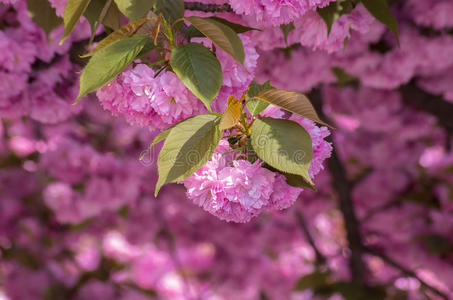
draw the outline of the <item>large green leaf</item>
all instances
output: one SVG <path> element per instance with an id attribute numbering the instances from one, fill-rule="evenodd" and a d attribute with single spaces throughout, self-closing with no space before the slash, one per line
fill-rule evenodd
<path id="1" fill-rule="evenodd" d="M 196 96 L 201 99 L 208 109 L 210 110 L 210 102 L 217 96 L 222 84 L 222 73 L 221 66 L 219 62 L 209 49 L 198 43 L 190 43 L 176 47 L 172 51 L 170 62 L 172 69 L 189 90 Z"/>
<path id="2" fill-rule="evenodd" d="M 113 2 L 110 6 L 103 20 L 102 19 L 102 24 L 106 27 L 111 28 L 109 29 L 115 30 L 119 29 L 121 26 L 121 19 L 122 15 L 117 6 L 116 3 Z"/>
<path id="3" fill-rule="evenodd" d="M 210 17 L 208 18 L 223 24 L 229 27 L 235 32 L 239 34 L 239 33 L 243 33 L 254 30 L 257 31 L 262 31 L 262 30 L 255 28 L 249 27 L 236 23 L 231 22 L 225 19 L 217 17 Z"/>
<path id="4" fill-rule="evenodd" d="M 302 176 L 308 182 L 313 185 L 313 183 L 308 173 L 309 166 L 313 157 L 312 142 L 310 136 L 304 128 L 295 122 L 283 119 L 263 118 L 259 118 L 253 123 L 251 137 L 251 143 L 259 158 L 271 166 L 283 172 Z"/>
<path id="5" fill-rule="evenodd" d="M 368 11 L 380 22 L 390 29 L 399 43 L 399 39 L 397 31 L 398 24 L 396 19 L 393 15 L 386 0 L 361 0 L 361 1 Z"/>
<path id="6" fill-rule="evenodd" d="M 105 0 L 92 0 L 84 13 L 85 18 L 87 19 L 90 25 L 92 34 L 91 35 L 91 40 L 93 39 L 99 26 L 101 24 L 114 30 L 118 29 L 120 26 L 120 22 L 121 14 L 118 9 L 116 5 L 113 1 Z"/>
<path id="7" fill-rule="evenodd" d="M 244 64 L 245 54 L 242 42 L 236 33 L 229 27 L 211 18 L 189 17 L 184 19 L 189 21 L 192 25 L 213 42 L 217 46 L 229 54 L 240 63 Z"/>
<path id="8" fill-rule="evenodd" d="M 257 96 L 260 92 L 265 90 L 275 88 L 270 85 L 270 81 L 268 81 L 263 84 L 262 85 L 255 82 L 252 82 L 249 86 L 246 97 L 248 101 L 246 105 L 249 112 L 253 115 L 259 114 L 260 113 L 265 109 L 268 107 L 269 103 L 262 101 L 258 99 L 253 99 L 253 97 Z"/>
<path id="9" fill-rule="evenodd" d="M 65 26 L 64 35 L 60 43 L 61 45 L 63 42 L 72 31 L 80 18 L 83 14 L 87 8 L 90 3 L 90 0 L 69 0 L 66 5 L 65 7 L 64 14 L 64 18 L 63 18 Z"/>
<path id="10" fill-rule="evenodd" d="M 106 4 L 107 0 L 91 0 L 88 6 L 83 14 L 89 23 L 91 28 L 92 36 L 94 36 L 95 32 L 96 24 L 99 20 L 101 13 L 103 9 Z"/>
<path id="11" fill-rule="evenodd" d="M 174 125 L 161 132 L 155 137 L 153 141 L 149 146 L 147 150 L 140 156 L 139 160 L 143 160 L 144 158 L 153 146 L 162 141 L 166 139 L 170 133 L 171 129 L 178 124 L 174 124 Z"/>
<path id="12" fill-rule="evenodd" d="M 159 177 L 155 191 L 156 197 L 161 187 L 165 184 L 183 180 L 191 175 L 206 163 L 210 159 L 216 148 L 221 138 L 221 134 L 218 126 L 221 118 L 213 114 L 204 114 L 182 121 L 172 128 L 166 139 L 158 158 L 158 169 Z"/>
<path id="13" fill-rule="evenodd" d="M 161 132 L 157 135 L 149 146 L 147 150 L 140 156 L 140 160 L 144 160 L 143 159 L 153 146 L 166 139 L 170 133 L 172 129 L 173 128 L 182 122 L 184 122 L 195 117 L 195 116 L 191 117 L 190 117 L 178 123 L 176 123 L 172 125 L 166 129 Z M 222 115 L 218 116 L 219 117 Z"/>
<path id="14" fill-rule="evenodd" d="M 33 22 L 43 29 L 47 36 L 55 28 L 62 24 L 62 19 L 57 16 L 54 8 L 50 4 L 48 0 L 27 0 L 27 11 L 29 15 Z"/>
<path id="15" fill-rule="evenodd" d="M 149 0 L 114 0 L 118 7 L 121 12 L 128 18 L 132 21 L 134 21 L 145 17 L 149 10 L 151 10 L 151 9 L 153 5 L 153 1 Z"/>
<path id="16" fill-rule="evenodd" d="M 282 108 L 286 110 L 299 115 L 323 125 L 331 127 L 327 123 L 323 122 L 319 117 L 309 99 L 302 93 L 290 90 L 278 89 L 266 89 L 268 90 L 261 91 L 255 98 L 269 103 Z"/>
<path id="17" fill-rule="evenodd" d="M 77 101 L 85 95 L 96 90 L 109 82 L 128 66 L 136 57 L 138 53 L 142 50 L 148 39 L 146 36 L 137 35 L 126 39 L 122 39 L 115 42 L 96 52 L 82 71 L 80 79 L 80 89 Z"/>
<path id="18" fill-rule="evenodd" d="M 81 57 L 86 57 L 94 55 L 98 51 L 116 41 L 130 37 L 136 33 L 145 23 L 151 20 L 151 18 L 143 18 L 131 23 L 125 25 L 110 34 L 105 38 L 99 42 L 97 46 L 89 53 Z"/>
<path id="19" fill-rule="evenodd" d="M 316 191 L 315 187 L 312 185 L 306 182 L 306 181 L 302 176 L 293 174 L 286 173 L 274 168 L 267 164 L 263 164 L 263 167 L 272 171 L 273 172 L 279 173 L 285 176 L 286 182 L 289 185 L 295 187 L 304 188 L 308 188 L 312 190 Z M 253 161 L 248 160 L 253 163 L 255 161 Z M 252 149 L 253 151 L 253 147 L 251 147 Z"/>
<path id="20" fill-rule="evenodd" d="M 286 179 L 287 184 L 294 187 L 304 188 L 308 188 L 312 190 L 316 191 L 315 187 L 312 185 L 306 182 L 302 176 L 297 175 L 293 174 L 285 173 L 282 172 L 282 175 L 284 175 Z"/>
<path id="21" fill-rule="evenodd" d="M 154 12 L 157 14 L 162 13 L 166 21 L 170 24 L 172 24 L 177 20 L 184 17 L 184 1 L 182 0 L 153 0 L 155 1 L 154 8 Z"/>
<path id="22" fill-rule="evenodd" d="M 215 17 L 209 17 L 209 19 L 212 19 L 229 27 L 235 32 L 239 34 L 240 33 L 244 33 L 252 30 L 261 31 L 260 29 L 244 26 L 240 24 L 230 22 L 227 20 L 221 18 Z M 201 37 L 205 37 L 205 35 L 203 34 L 197 29 L 192 25 L 191 25 L 185 29 L 184 33 L 190 40 L 190 38 Z"/>

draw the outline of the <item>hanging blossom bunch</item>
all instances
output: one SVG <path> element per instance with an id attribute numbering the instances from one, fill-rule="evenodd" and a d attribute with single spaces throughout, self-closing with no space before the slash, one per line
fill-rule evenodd
<path id="1" fill-rule="evenodd" d="M 385 1 L 297 1 L 265 0 L 145 1 L 149 6 L 136 9 L 131 1 L 0 0 L 0 232 L 0 299 L 11 299 L 310 299 L 452 299 L 452 192 L 451 114 L 453 61 L 452 4 L 449 0 L 397 2 Z M 88 5 L 65 13 L 67 3 Z M 384 18 L 369 4 L 381 2 Z M 79 90 L 80 103 L 72 106 Z M 310 102 L 321 108 L 315 114 Z"/>
<path id="2" fill-rule="evenodd" d="M 161 131 L 152 144 L 166 140 L 156 162 L 159 175 L 155 196 L 165 183 L 182 182 L 188 190 L 187 197 L 206 210 L 227 221 L 246 222 L 263 211 L 288 208 L 296 201 L 303 187 L 313 188 L 314 175 L 321 171 L 323 160 L 330 156 L 331 146 L 322 139 L 329 135 L 328 129 L 318 127 L 312 123 L 301 124 L 310 120 L 323 124 L 306 96 L 295 91 L 277 89 L 268 83 L 260 84 L 253 82 L 259 56 L 251 38 L 245 33 L 258 30 L 222 18 L 193 16 L 184 17 L 184 9 L 171 11 L 171 6 L 165 9 L 158 3 L 149 6 L 149 11 L 130 8 L 124 12 L 120 3 L 105 7 L 103 21 L 108 20 L 110 9 L 125 13 L 131 22 L 119 28 L 99 42 L 85 57 L 92 57 L 81 73 L 78 100 L 94 90 L 103 107 L 115 115 L 124 117 L 129 123 Z M 261 113 L 270 103 L 301 117 L 293 120 L 289 118 L 276 119 Z M 66 19 L 77 17 L 78 13 L 68 3 L 64 12 L 65 30 L 63 42 L 75 26 Z M 286 128 L 301 140 L 290 138 L 285 132 Z M 296 8 L 302 14 L 310 8 L 305 6 Z M 221 149 L 235 154 L 224 156 L 216 147 Z M 289 198 L 282 195 L 284 188 L 291 191 Z M 87 7 L 85 11 L 91 15 L 93 8 Z M 92 26 L 92 40 L 97 26 Z M 262 138 L 268 144 L 260 145 Z M 219 163 L 220 158 L 227 160 Z M 196 172 L 195 178 L 189 177 Z M 230 147 L 225 148 L 226 141 Z"/>
<path id="3" fill-rule="evenodd" d="M 248 222 L 253 217 L 267 210 L 281 210 L 292 206 L 304 189 L 287 184 L 285 176 L 271 171 L 263 166 L 263 161 L 259 160 L 252 162 L 246 159 L 235 160 L 236 155 L 228 142 L 222 139 L 211 160 L 183 182 L 187 190 L 187 196 L 203 209 L 224 220 L 238 222 Z M 309 176 L 313 179 L 323 168 L 323 161 L 329 157 L 332 149 L 330 144 L 323 139 L 330 134 L 327 127 L 318 127 L 311 121 L 298 116 L 291 118 L 306 129 L 312 141 L 313 149 L 313 159 L 308 170 Z M 280 110 L 269 107 L 268 111 L 272 115 L 281 115 Z M 265 110 L 264 114 L 268 115 Z"/>

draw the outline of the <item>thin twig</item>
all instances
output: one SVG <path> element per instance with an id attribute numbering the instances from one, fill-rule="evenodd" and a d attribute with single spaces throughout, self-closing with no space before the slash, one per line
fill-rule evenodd
<path id="1" fill-rule="evenodd" d="M 303 232 L 308 242 L 313 249 L 315 253 L 315 255 L 316 265 L 320 266 L 325 265 L 326 261 L 326 259 L 322 253 L 320 251 L 316 245 L 312 236 L 310 232 L 303 216 L 299 211 L 296 211 L 296 217 Z"/>
<path id="2" fill-rule="evenodd" d="M 206 4 L 199 2 L 185 2 L 184 4 L 186 10 L 199 11 L 216 13 L 223 12 L 233 12 L 233 10 L 229 4 Z"/>
<path id="3" fill-rule="evenodd" d="M 449 298 L 446 294 L 440 291 L 436 288 L 429 284 L 418 276 L 415 272 L 407 268 L 391 258 L 385 254 L 371 248 L 365 248 L 364 250 L 368 253 L 381 259 L 386 263 L 394 268 L 399 270 L 400 271 L 406 276 L 411 277 L 416 279 L 420 282 L 422 286 L 439 296 L 446 300 L 450 299 Z"/>

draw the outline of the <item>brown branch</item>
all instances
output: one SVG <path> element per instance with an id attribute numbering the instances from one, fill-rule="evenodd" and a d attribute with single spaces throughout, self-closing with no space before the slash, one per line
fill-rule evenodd
<path id="1" fill-rule="evenodd" d="M 432 286 L 422 279 L 413 271 L 408 268 L 407 268 L 391 258 L 385 254 L 378 251 L 374 249 L 368 248 L 364 249 L 368 253 L 381 259 L 386 263 L 396 269 L 400 271 L 406 276 L 414 278 L 418 280 L 421 284 L 421 285 L 435 294 L 441 297 L 446 300 L 450 299 L 449 298 L 446 294 L 440 291 L 436 288 Z"/>
<path id="2" fill-rule="evenodd" d="M 360 285 L 365 285 L 364 277 L 365 269 L 362 257 L 363 255 L 363 246 L 359 226 L 353 204 L 352 197 L 352 187 L 351 182 L 347 179 L 346 172 L 342 163 L 336 152 L 334 144 L 334 150 L 332 151 L 332 155 L 328 162 L 328 166 L 332 177 L 333 188 L 337 191 L 339 203 L 339 207 L 344 219 L 347 237 L 351 254 L 349 262 L 351 273 L 352 281 Z"/>
<path id="3" fill-rule="evenodd" d="M 412 82 L 408 84 L 400 87 L 400 91 L 402 95 L 403 101 L 405 104 L 413 108 L 430 114 L 434 116 L 437 120 L 440 125 L 446 129 L 449 134 L 453 133 L 453 103 L 446 101 L 440 96 L 433 95 L 428 93 L 416 86 L 415 82 Z"/>
<path id="4" fill-rule="evenodd" d="M 197 11 L 217 13 L 220 12 L 233 12 L 233 10 L 229 4 L 206 4 L 199 2 L 184 2 L 185 8 L 187 10 Z"/>
<path id="5" fill-rule="evenodd" d="M 393 199 L 379 206 L 369 209 L 366 214 L 361 220 L 362 222 L 366 222 L 370 220 L 371 218 L 380 213 L 395 206 L 401 205 L 402 201 L 400 198 L 395 198 L 397 199 Z"/>
<path id="6" fill-rule="evenodd" d="M 326 261 L 326 259 L 322 253 L 321 253 L 316 245 L 314 240 L 311 234 L 303 216 L 299 211 L 296 211 L 296 217 L 301 228 L 308 242 L 313 249 L 315 253 L 315 257 L 316 265 L 320 266 L 325 265 Z"/>
<path id="7" fill-rule="evenodd" d="M 351 181 L 347 179 L 347 174 L 342 162 L 338 156 L 336 150 L 334 139 L 332 139 L 333 147 L 332 155 L 328 162 L 328 166 L 332 179 L 333 187 L 337 192 L 339 203 L 339 208 L 343 216 L 345 224 L 347 238 L 351 252 L 349 263 L 352 281 L 359 286 L 365 286 L 365 265 L 363 261 L 363 246 L 357 217 L 354 208 L 352 198 L 352 190 L 353 186 Z M 316 89 L 310 93 L 309 97 L 311 100 L 321 118 L 331 124 L 333 124 L 325 115 L 322 110 L 322 96 L 320 90 Z"/>
<path id="8" fill-rule="evenodd" d="M 90 39 L 85 39 L 73 43 L 69 52 L 71 62 L 72 62 L 81 66 L 85 66 L 90 58 L 82 58 L 81 55 L 83 55 L 87 53 L 87 46 L 89 45 Z M 98 42 L 105 38 L 108 35 L 104 32 L 99 34 L 94 37 L 93 42 Z"/>

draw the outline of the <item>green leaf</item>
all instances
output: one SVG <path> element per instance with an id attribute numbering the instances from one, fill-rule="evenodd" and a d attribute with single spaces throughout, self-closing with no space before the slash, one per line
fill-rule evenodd
<path id="1" fill-rule="evenodd" d="M 88 57 L 94 55 L 98 51 L 116 41 L 130 37 L 136 33 L 145 23 L 151 20 L 151 18 L 143 18 L 131 23 L 127 24 L 115 31 L 110 34 L 105 38 L 99 42 L 97 46 L 89 53 L 81 57 Z"/>
<path id="2" fill-rule="evenodd" d="M 212 114 L 203 114 L 183 121 L 174 126 L 168 135 L 163 146 L 158 158 L 158 168 L 159 178 L 154 192 L 156 197 L 160 189 L 164 184 L 183 180 L 191 175 L 206 163 L 210 159 L 216 148 L 222 136 L 218 127 L 221 118 Z"/>
<path id="3" fill-rule="evenodd" d="M 330 276 L 330 272 L 326 272 L 314 271 L 316 272 L 302 276 L 297 282 L 294 288 L 294 290 L 301 291 L 309 289 L 313 289 L 313 290 L 318 288 L 329 284 Z"/>
<path id="4" fill-rule="evenodd" d="M 197 29 L 192 25 L 189 25 L 184 31 L 184 35 L 190 40 L 191 38 L 204 37 L 206 36 L 203 34 Z"/>
<path id="5" fill-rule="evenodd" d="M 331 126 L 321 120 L 320 119 L 315 110 L 309 99 L 302 93 L 294 91 L 281 89 L 268 89 L 261 92 L 256 96 L 252 99 L 258 99 L 269 103 L 282 108 L 286 110 L 304 117 L 318 123 L 326 126 L 331 127 Z"/>
<path id="6" fill-rule="evenodd" d="M 143 160 L 146 155 L 154 145 L 155 145 L 163 140 L 165 140 L 168 136 L 171 130 L 176 124 L 172 125 L 172 126 L 161 132 L 155 137 L 153 141 L 149 146 L 147 150 L 140 156 L 139 160 Z"/>
<path id="7" fill-rule="evenodd" d="M 340 88 L 345 87 L 345 86 L 350 84 L 357 88 L 358 88 L 359 83 L 360 83 L 358 78 L 348 73 L 343 69 L 339 67 L 332 67 L 331 69 L 337 80 L 337 84 Z"/>
<path id="8" fill-rule="evenodd" d="M 61 45 L 63 42 L 72 31 L 80 18 L 83 14 L 87 8 L 90 3 L 90 0 L 68 0 L 64 12 L 64 18 L 63 18 L 65 26 L 64 35 L 61 41 L 60 42 Z"/>
<path id="9" fill-rule="evenodd" d="M 219 127 L 220 130 L 223 131 L 232 127 L 236 125 L 239 121 L 241 116 L 242 108 L 241 102 L 240 102 L 236 99 L 234 95 L 232 95 L 228 98 L 227 103 L 227 107 L 221 119 Z"/>
<path id="10" fill-rule="evenodd" d="M 190 43 L 176 47 L 172 51 L 170 62 L 172 69 L 189 90 L 203 102 L 210 111 L 210 102 L 217 96 L 222 84 L 222 72 L 220 63 L 210 50 L 198 43 Z"/>
<path id="11" fill-rule="evenodd" d="M 383 24 L 388 28 L 389 28 L 394 35 L 399 45 L 399 39 L 397 31 L 398 24 L 396 19 L 393 15 L 386 0 L 361 0 L 361 1 L 365 7 L 377 20 Z"/>
<path id="12" fill-rule="evenodd" d="M 263 167 L 273 172 L 279 173 L 285 176 L 286 181 L 288 185 L 295 187 L 304 188 L 308 188 L 316 192 L 316 188 L 312 185 L 306 182 L 302 176 L 283 172 L 266 164 L 263 164 Z M 255 161 L 248 160 L 252 163 Z M 250 148 L 253 150 L 253 147 Z M 252 155 L 255 152 L 253 151 Z"/>
<path id="13" fill-rule="evenodd" d="M 240 24 L 233 23 L 221 18 L 215 17 L 210 17 L 208 18 L 223 24 L 229 27 L 235 32 L 238 34 L 243 33 L 254 30 L 258 31 L 262 31 L 259 29 L 254 28 L 250 27 L 247 27 Z M 184 34 L 189 38 L 204 37 L 206 36 L 202 33 L 192 25 L 191 25 L 185 29 Z"/>
<path id="14" fill-rule="evenodd" d="M 103 9 L 106 4 L 107 0 L 91 0 L 83 15 L 84 15 L 88 22 L 89 22 L 91 30 L 91 38 L 93 38 L 95 34 L 96 23 L 98 22 L 100 16 Z"/>
<path id="15" fill-rule="evenodd" d="M 251 140 L 252 145 L 259 158 L 271 166 L 283 172 L 302 176 L 308 182 L 313 185 L 313 183 L 308 173 L 308 170 L 313 157 L 312 142 L 310 136 L 304 128 L 295 122 L 282 119 L 264 118 L 260 118 L 255 120 L 252 127 Z"/>
<path id="16" fill-rule="evenodd" d="M 286 180 L 287 184 L 294 187 L 307 188 L 316 191 L 316 190 L 313 185 L 309 184 L 303 177 L 298 175 L 280 172 L 286 177 Z"/>
<path id="17" fill-rule="evenodd" d="M 190 117 L 178 123 L 176 123 L 172 125 L 158 134 L 154 139 L 153 141 L 149 146 L 147 150 L 141 155 L 139 160 L 142 160 L 152 147 L 159 143 L 167 138 L 171 130 L 176 126 L 182 122 L 184 122 L 195 117 L 195 116 L 191 117 Z M 220 116 L 216 115 L 217 117 L 221 117 L 221 114 Z"/>
<path id="18" fill-rule="evenodd" d="M 43 29 L 47 36 L 52 30 L 56 28 L 62 24 L 62 19 L 56 15 L 56 11 L 50 4 L 48 0 L 27 0 L 27 10 L 28 14 L 34 23 Z"/>
<path id="19" fill-rule="evenodd" d="M 347 300 L 361 300 L 365 299 L 370 300 L 382 300 L 386 299 L 386 289 L 380 286 L 364 287 L 356 284 L 352 282 L 337 282 L 332 285 L 333 289 L 338 292 Z"/>
<path id="20" fill-rule="evenodd" d="M 117 5 L 119 10 L 128 18 L 132 21 L 135 21 L 139 19 L 144 18 L 153 5 L 153 2 L 149 0 L 114 0 Z"/>
<path id="21" fill-rule="evenodd" d="M 239 34 L 242 33 L 255 30 L 256 31 L 262 31 L 262 30 L 255 28 L 245 26 L 240 24 L 234 23 L 231 22 L 225 19 L 217 17 L 209 17 L 209 19 L 216 21 L 225 25 L 232 29 L 233 31 Z"/>
<path id="22" fill-rule="evenodd" d="M 329 36 L 330 34 L 332 25 L 339 17 L 352 11 L 353 7 L 351 2 L 348 0 L 340 0 L 335 2 L 331 2 L 328 6 L 320 8 L 320 7 L 317 8 L 317 12 L 319 16 L 323 19 L 327 26 L 327 32 Z"/>
<path id="23" fill-rule="evenodd" d="M 136 57 L 138 53 L 142 50 L 148 39 L 147 37 L 138 35 L 125 39 L 119 40 L 96 52 L 82 71 L 80 79 L 80 90 L 76 102 L 85 95 L 96 90 L 109 82 L 127 67 Z"/>
<path id="24" fill-rule="evenodd" d="M 417 236 L 416 239 L 422 241 L 424 244 L 429 253 L 435 255 L 445 255 L 452 252 L 453 250 L 453 244 L 448 238 L 438 234 L 423 234 Z"/>
<path id="25" fill-rule="evenodd" d="M 116 3 L 113 2 L 109 8 L 107 12 L 107 13 L 102 21 L 102 24 L 106 27 L 111 28 L 109 29 L 115 30 L 119 29 L 121 26 L 121 19 L 122 15 L 117 6 Z"/>
<path id="26" fill-rule="evenodd" d="M 229 54 L 240 63 L 244 64 L 245 54 L 242 42 L 236 33 L 229 27 L 211 18 L 189 17 L 184 19 L 189 21 L 192 25 L 213 42 L 217 46 Z"/>
<path id="27" fill-rule="evenodd" d="M 182 0 L 155 0 L 154 9 L 153 9 L 156 14 L 162 13 L 165 19 L 170 25 L 174 23 L 175 21 L 184 17 L 184 12 L 185 10 L 184 5 L 184 1 Z"/>
<path id="28" fill-rule="evenodd" d="M 254 163 L 258 160 L 258 157 L 255 150 L 254 150 L 252 145 L 251 142 L 249 142 L 246 149 L 247 151 L 247 160 L 251 163 L 253 164 Z M 276 170 L 275 168 L 274 170 Z"/>
<path id="29" fill-rule="evenodd" d="M 84 13 L 85 18 L 87 19 L 90 25 L 92 33 L 91 39 L 93 39 L 99 26 L 99 22 L 103 25 L 113 30 L 116 30 L 120 28 L 120 20 L 122 15 L 115 3 L 112 1 L 107 9 L 103 14 L 104 7 L 106 6 L 108 0 L 92 0 Z"/>
<path id="30" fill-rule="evenodd" d="M 268 81 L 263 84 L 262 85 L 255 82 L 252 82 L 249 86 L 249 88 L 247 92 L 246 99 L 248 100 L 246 104 L 248 110 L 252 115 L 256 115 L 260 113 L 265 109 L 268 107 L 269 103 L 262 101 L 258 99 L 251 99 L 256 96 L 260 93 L 260 92 L 265 90 L 275 88 L 270 85 L 270 81 Z"/>
<path id="31" fill-rule="evenodd" d="M 280 28 L 284 36 L 285 45 L 286 43 L 287 45 L 287 40 L 289 33 L 295 29 L 294 22 L 291 22 L 287 24 L 282 24 L 281 23 Z"/>

